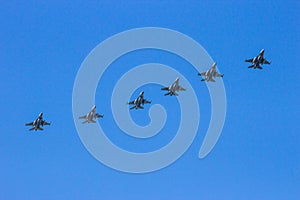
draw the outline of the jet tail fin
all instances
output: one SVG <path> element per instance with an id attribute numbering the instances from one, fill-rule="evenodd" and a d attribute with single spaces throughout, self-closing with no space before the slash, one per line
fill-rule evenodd
<path id="1" fill-rule="evenodd" d="M 35 127 L 31 128 L 28 130 L 31 131 L 35 129 Z"/>
<path id="2" fill-rule="evenodd" d="M 247 67 L 249 68 L 253 68 L 255 66 L 253 65 L 249 66 Z"/>
<path id="3" fill-rule="evenodd" d="M 40 128 L 37 128 L 37 129 L 42 131 L 44 129 L 42 128 L 38 127 Z"/>

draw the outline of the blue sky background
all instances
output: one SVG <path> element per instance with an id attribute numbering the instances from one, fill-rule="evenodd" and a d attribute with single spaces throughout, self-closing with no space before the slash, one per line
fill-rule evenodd
<path id="1" fill-rule="evenodd" d="M 181 3 L 165 1 L 149 1 L 142 3 L 137 1 L 123 2 L 70 1 L 61 3 L 60 1 L 43 2 L 33 1 L 2 1 L 0 8 L 0 76 L 1 104 L 0 177 L 0 199 L 297 199 L 300 195 L 299 100 L 299 14 L 300 4 L 296 1 L 209 1 Z M 81 142 L 76 131 L 72 116 L 72 90 L 76 74 L 82 62 L 91 50 L 102 41 L 113 35 L 126 30 L 148 26 L 154 26 L 174 29 L 190 36 L 203 46 L 218 64 L 219 71 L 225 74 L 224 79 L 227 96 L 227 113 L 225 125 L 221 137 L 212 152 L 203 160 L 198 160 L 198 152 L 208 126 L 210 117 L 210 101 L 208 91 L 190 64 L 176 56 L 166 52 L 151 50 L 134 52 L 118 59 L 104 75 L 99 84 L 96 97 L 99 112 L 106 115 L 100 122 L 104 129 L 111 133 L 108 137 L 119 146 L 127 150 L 139 152 L 150 151 L 165 145 L 173 138 L 178 126 L 180 112 L 175 98 L 162 98 L 157 94 L 158 86 L 140 88 L 147 92 L 147 98 L 165 105 L 169 115 L 166 126 L 158 136 L 145 141 L 129 138 L 121 132 L 113 121 L 110 106 L 111 85 L 127 70 L 136 65 L 151 62 L 163 63 L 180 70 L 190 81 L 197 93 L 201 110 L 201 122 L 197 136 L 190 148 L 176 163 L 162 170 L 147 174 L 128 174 L 113 170 L 100 163 L 90 155 Z M 248 69 L 244 60 L 255 56 L 263 47 L 266 51 L 265 56 L 273 62 L 261 71 Z M 46 120 L 53 123 L 42 132 L 30 132 L 24 124 L 35 119 L 39 112 L 43 112 Z M 146 109 L 132 114 L 138 124 L 145 125 L 149 122 Z"/>

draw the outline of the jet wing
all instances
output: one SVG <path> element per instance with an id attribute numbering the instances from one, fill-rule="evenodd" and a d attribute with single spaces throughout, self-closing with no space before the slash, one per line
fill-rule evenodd
<path id="1" fill-rule="evenodd" d="M 272 62 L 270 62 L 265 59 L 264 58 L 262 64 L 270 64 Z"/>
<path id="2" fill-rule="evenodd" d="M 83 115 L 85 116 L 80 116 L 79 119 L 85 119 L 87 115 Z"/>
<path id="3" fill-rule="evenodd" d="M 33 126 L 33 123 L 35 122 L 29 122 L 31 123 L 26 123 L 25 126 Z"/>
<path id="4" fill-rule="evenodd" d="M 104 115 L 99 115 L 101 114 L 96 113 L 95 117 L 98 118 L 103 118 Z"/>
<path id="5" fill-rule="evenodd" d="M 206 74 L 206 72 L 201 72 L 203 73 L 198 73 L 199 76 L 205 76 Z"/>
<path id="6" fill-rule="evenodd" d="M 45 121 L 43 121 L 42 123 L 43 127 L 45 125 L 49 125 L 51 124 Z"/>
<path id="7" fill-rule="evenodd" d="M 135 101 L 131 101 L 126 104 L 130 104 L 130 105 L 135 103 L 133 102 Z"/>
<path id="8" fill-rule="evenodd" d="M 152 102 L 145 99 L 143 99 L 143 104 L 150 104 Z"/>
<path id="9" fill-rule="evenodd" d="M 245 60 L 245 62 L 251 62 L 252 63 L 254 59 L 254 58 L 250 59 Z"/>
<path id="10" fill-rule="evenodd" d="M 223 75 L 218 73 L 219 72 L 214 72 L 214 77 L 223 77 Z"/>
<path id="11" fill-rule="evenodd" d="M 169 90 L 169 87 L 163 87 L 165 88 L 161 88 L 161 90 Z"/>
<path id="12" fill-rule="evenodd" d="M 185 91 L 186 89 L 180 86 L 178 86 L 178 90 L 181 91 Z"/>

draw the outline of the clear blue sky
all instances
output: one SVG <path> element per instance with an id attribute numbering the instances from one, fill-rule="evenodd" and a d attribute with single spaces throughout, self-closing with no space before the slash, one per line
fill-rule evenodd
<path id="1" fill-rule="evenodd" d="M 139 1 L 103 3 L 97 2 L 75 1 L 62 3 L 58 1 L 45 2 L 31 1 L 2 1 L 0 8 L 0 89 L 2 94 L 0 100 L 1 107 L 0 174 L 0 199 L 297 199 L 300 195 L 300 143 L 299 68 L 299 13 L 300 5 L 298 1 L 207 1 L 183 3 L 160 1 L 143 3 Z M 77 71 L 84 59 L 92 49 L 102 41 L 113 35 L 126 30 L 146 26 L 154 26 L 174 29 L 190 36 L 203 46 L 217 63 L 219 70 L 225 74 L 224 79 L 227 96 L 227 113 L 225 125 L 219 141 L 209 156 L 202 160 L 198 160 L 198 152 L 210 119 L 209 98 L 207 89 L 193 71 L 183 70 L 196 89 L 201 109 L 201 124 L 196 138 L 186 153 L 174 164 L 157 172 L 145 174 L 128 174 L 113 170 L 100 163 L 90 155 L 81 142 L 74 125 L 72 114 L 72 90 Z M 124 136 L 112 120 L 109 97 L 112 87 L 108 81 L 125 70 L 116 71 L 118 65 L 126 64 L 125 69 L 148 62 L 157 62 L 183 69 L 191 67 L 185 61 L 164 52 L 147 50 L 127 55 L 116 62 L 103 78 L 104 85 L 101 89 L 109 92 L 107 96 L 96 95 L 96 102 L 100 113 L 105 113 L 105 118 L 100 121 L 104 129 L 111 130 L 115 134 L 108 136 L 112 141 L 123 148 L 133 151 L 153 150 L 166 144 L 175 135 L 170 135 L 178 126 L 178 118 L 174 118 L 166 124 L 169 135 L 161 133 L 161 140 L 157 138 L 145 142 Z M 264 47 L 265 55 L 273 63 L 260 71 L 247 69 L 248 64 L 243 61 L 254 56 Z M 45 119 L 53 123 L 42 132 L 30 132 L 24 124 L 36 118 L 39 112 L 44 112 Z M 147 124 L 150 120 L 139 112 L 132 115 L 139 124 Z M 158 101 L 157 93 L 148 91 L 149 99 Z M 171 99 L 169 107 L 175 106 L 174 112 L 178 112 L 176 100 Z"/>

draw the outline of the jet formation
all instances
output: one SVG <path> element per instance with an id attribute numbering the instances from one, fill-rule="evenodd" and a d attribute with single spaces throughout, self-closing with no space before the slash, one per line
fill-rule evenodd
<path id="1" fill-rule="evenodd" d="M 49 123 L 44 120 L 43 119 L 43 113 L 40 113 L 37 119 L 32 122 L 24 124 L 27 126 L 34 126 L 28 130 L 30 131 L 35 130 L 35 131 L 39 130 L 43 130 L 44 129 L 40 127 L 42 126 L 43 127 L 45 125 L 50 125 L 50 123 Z"/>
<path id="2" fill-rule="evenodd" d="M 220 74 L 216 69 L 216 63 L 213 63 L 213 64 L 210 69 L 205 72 L 199 73 L 198 74 L 198 75 L 203 77 L 201 81 L 213 82 L 217 82 L 213 78 L 219 77 L 223 77 L 224 75 L 225 74 Z M 264 58 L 264 54 L 265 50 L 263 48 L 255 58 L 245 60 L 245 62 L 249 62 L 253 64 L 247 68 L 261 69 L 264 69 L 259 65 L 268 64 L 272 63 L 268 61 Z M 175 78 L 177 79 L 169 86 L 160 89 L 168 92 L 163 95 L 166 96 L 178 96 L 177 92 L 181 91 L 185 91 L 186 89 L 180 86 L 179 83 L 179 78 Z M 152 103 L 144 98 L 144 91 L 142 91 L 136 99 L 127 103 L 128 104 L 134 106 L 130 107 L 130 110 L 135 109 L 144 109 L 144 104 L 148 104 Z M 103 118 L 105 116 L 100 114 L 96 113 L 96 106 L 94 105 L 91 110 L 90 112 L 83 116 L 80 116 L 79 119 L 84 119 L 86 120 L 82 122 L 83 124 L 88 123 L 96 123 L 95 119 L 99 118 Z M 43 118 L 43 113 L 40 113 L 37 119 L 31 123 L 27 123 L 24 125 L 29 126 L 34 126 L 28 130 L 31 130 L 29 131 L 35 130 L 35 131 L 39 130 L 43 130 L 43 128 L 40 128 L 46 125 L 50 125 L 50 123 L 46 122 Z"/>
<path id="3" fill-rule="evenodd" d="M 216 70 L 216 63 L 213 63 L 212 67 L 208 70 L 206 72 L 198 73 L 199 76 L 204 76 L 204 77 L 201 81 L 214 82 L 216 81 L 212 78 L 218 77 L 222 77 L 225 75 L 223 74 L 219 74 Z"/>
<path id="4" fill-rule="evenodd" d="M 175 82 L 168 87 L 161 88 L 161 90 L 166 90 L 169 92 L 163 95 L 165 96 L 169 95 L 171 96 L 173 95 L 178 96 L 178 93 L 175 92 L 180 91 L 185 91 L 186 89 L 180 86 L 179 83 L 179 78 L 176 78 Z"/>
<path id="5" fill-rule="evenodd" d="M 245 62 L 249 62 L 253 64 L 247 67 L 249 68 L 253 68 L 256 69 L 256 68 L 260 69 L 264 69 L 260 66 L 261 63 L 261 65 L 265 64 L 269 64 L 272 63 L 268 61 L 264 58 L 264 54 L 265 50 L 263 48 L 258 55 L 258 56 L 255 57 L 250 59 L 245 60 Z"/>
<path id="6" fill-rule="evenodd" d="M 90 112 L 83 116 L 79 117 L 79 119 L 84 119 L 86 120 L 82 122 L 83 124 L 88 123 L 96 123 L 95 119 L 99 118 L 103 118 L 104 116 L 105 115 L 101 115 L 97 113 L 96 112 L 96 106 L 94 105 L 91 110 Z"/>
<path id="7" fill-rule="evenodd" d="M 134 106 L 130 108 L 130 110 L 135 109 L 144 109 L 143 105 L 145 104 L 149 104 L 152 102 L 147 100 L 144 97 L 144 91 L 142 91 L 136 99 L 127 103 L 127 104 L 132 105 Z"/>

